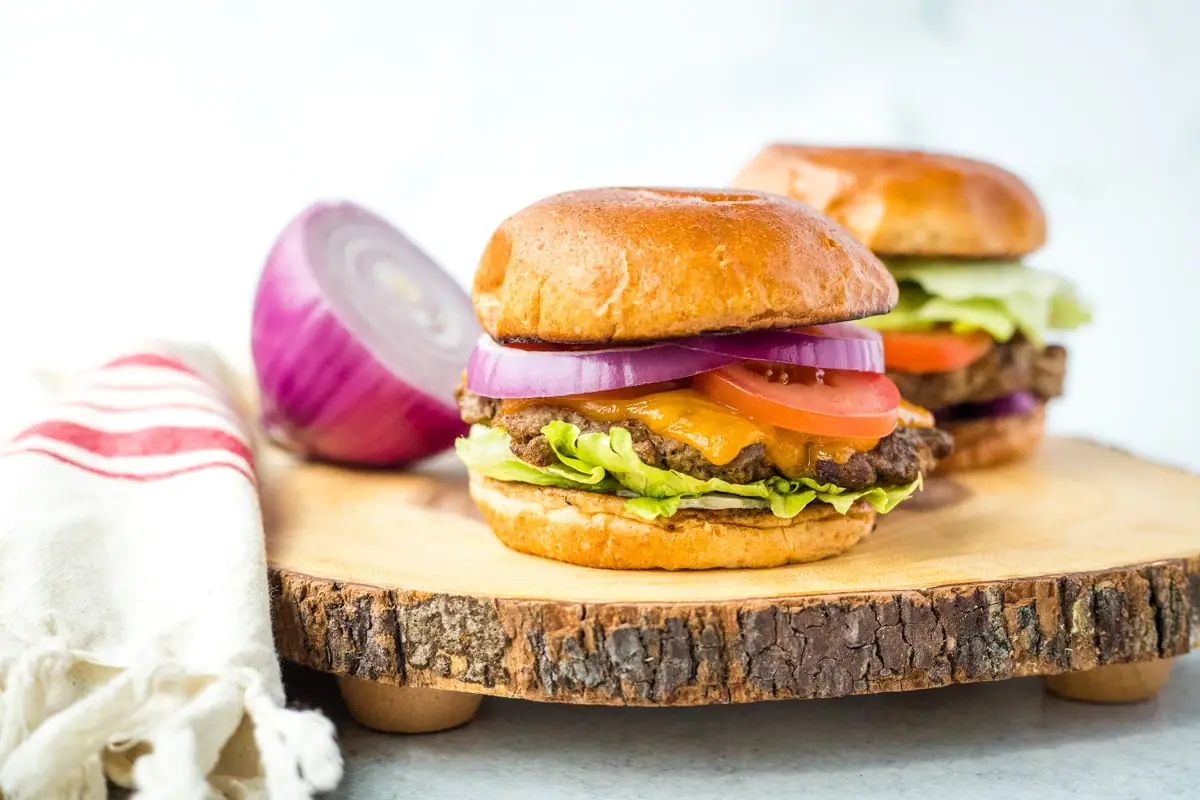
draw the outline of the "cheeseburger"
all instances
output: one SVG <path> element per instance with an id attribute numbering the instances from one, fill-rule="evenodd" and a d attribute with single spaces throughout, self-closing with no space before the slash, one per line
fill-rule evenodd
<path id="1" fill-rule="evenodd" d="M 994 165 L 961 157 L 902 150 L 812 147 L 778 144 L 766 147 L 732 182 L 736 187 L 770 192 L 806 202 L 830 216 L 882 258 L 899 284 L 899 301 L 891 312 L 862 322 L 882 333 L 887 371 L 907 401 L 932 409 L 939 423 L 954 436 L 954 453 L 937 467 L 944 470 L 976 468 L 1014 461 L 1032 455 L 1043 438 L 1045 404 L 1062 393 L 1067 355 L 1064 347 L 1047 342 L 1050 332 L 1078 327 L 1089 321 L 1089 313 L 1065 279 L 1027 266 L 1022 259 L 1042 247 L 1046 239 L 1046 219 L 1036 196 L 1018 177 Z"/>
<path id="2" fill-rule="evenodd" d="M 888 312 L 896 302 L 898 287 L 881 262 L 836 224 L 800 202 L 755 192 L 609 188 L 567 192 L 535 203 L 503 221 L 486 246 L 474 279 L 471 297 L 484 334 L 471 355 L 457 402 L 471 433 L 455 445 L 470 474 L 470 492 L 497 538 L 515 550 L 591 567 L 687 569 L 765 567 L 825 558 L 845 551 L 874 528 L 875 521 L 920 487 L 923 474 L 951 451 L 951 437 L 935 428 L 932 414 L 903 402 L 895 384 L 884 375 L 879 333 L 846 322 Z"/>

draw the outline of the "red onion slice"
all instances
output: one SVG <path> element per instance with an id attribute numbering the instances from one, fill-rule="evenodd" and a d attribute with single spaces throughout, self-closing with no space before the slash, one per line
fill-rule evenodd
<path id="1" fill-rule="evenodd" d="M 349 463 L 380 466 L 404 464 L 447 450 L 465 429 L 452 398 L 479 328 L 466 292 L 400 231 L 376 215 L 350 203 L 317 203 L 300 214 L 281 233 L 267 259 L 253 306 L 252 351 L 261 395 L 263 425 L 273 440 L 307 455 Z"/>
<path id="2" fill-rule="evenodd" d="M 1031 392 L 1022 390 L 987 401 L 963 403 L 935 410 L 935 418 L 938 423 L 961 422 L 989 418 L 997 418 L 1009 416 L 1021 416 L 1033 413 L 1042 403 Z"/>
<path id="3" fill-rule="evenodd" d="M 813 327 L 814 333 L 799 331 L 756 331 L 737 334 L 689 337 L 677 341 L 680 346 L 723 355 L 742 360 L 757 360 L 839 370 L 884 373 L 884 353 L 880 333 L 847 322 Z"/>
<path id="4" fill-rule="evenodd" d="M 737 358 L 666 344 L 599 350 L 529 350 L 502 346 L 486 335 L 480 337 L 468 363 L 467 388 L 474 393 L 493 398 L 552 397 L 606 391 L 685 378 L 732 363 Z"/>

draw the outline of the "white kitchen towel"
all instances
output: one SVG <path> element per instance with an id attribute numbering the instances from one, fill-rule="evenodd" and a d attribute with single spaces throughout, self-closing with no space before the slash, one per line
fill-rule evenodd
<path id="1" fill-rule="evenodd" d="M 254 439 L 223 362 L 208 349 L 156 344 L 124 354 L 67 386 L 0 451 L 0 792 L 5 800 L 106 797 L 106 778 L 144 800 L 231 798 L 305 798 L 337 786 L 343 767 L 332 724 L 316 711 L 288 710 L 272 636 L 264 543 L 252 444 Z"/>

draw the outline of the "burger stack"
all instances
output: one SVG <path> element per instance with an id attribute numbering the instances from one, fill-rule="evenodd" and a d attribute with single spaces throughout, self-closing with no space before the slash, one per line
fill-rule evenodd
<path id="1" fill-rule="evenodd" d="M 770 145 L 744 167 L 729 189 L 602 188 L 561 193 L 519 210 L 500 224 L 485 248 L 472 284 L 472 305 L 483 330 L 456 396 L 462 418 L 472 429 L 455 446 L 469 472 L 471 494 L 495 535 L 510 549 L 585 566 L 615 569 L 695 569 L 768 567 L 827 558 L 846 552 L 916 491 L 930 473 L 994 466 L 1032 456 L 1043 436 L 1045 404 L 1062 393 L 1067 351 L 1049 341 L 1050 332 L 1084 325 L 1089 313 L 1066 280 L 1023 263 L 1046 240 L 1046 220 L 1034 194 L 1017 177 L 993 165 L 958 157 L 905 151 Z"/>
<path id="2" fill-rule="evenodd" d="M 953 448 L 928 411 L 907 403 L 885 371 L 880 333 L 848 322 L 887 313 L 897 305 L 898 286 L 882 262 L 836 223 L 800 201 L 759 192 L 611 188 L 563 193 L 535 203 L 503 221 L 483 252 L 471 293 L 484 335 L 471 357 L 458 398 L 463 418 L 474 427 L 456 448 L 471 473 L 471 493 L 493 531 L 506 545 L 521 551 L 592 567 L 688 569 L 773 566 L 828 557 L 846 551 L 922 484 L 923 477 Z"/>
<path id="3" fill-rule="evenodd" d="M 862 321 L 882 333 L 888 374 L 907 400 L 932 409 L 941 425 L 955 437 L 955 452 L 938 467 L 944 471 L 986 467 L 1029 458 L 1043 439 L 1046 403 L 1063 393 L 1067 349 L 1047 341 L 1053 332 L 1080 327 L 1091 315 L 1068 282 L 1057 275 L 1027 266 L 1023 260 L 1045 245 L 1047 228 L 1044 212 L 1032 190 L 1016 176 L 992 164 L 950 155 L 913 151 L 772 144 L 761 151 L 732 182 L 737 186 L 772 192 L 809 203 L 838 222 L 882 259 L 900 285 L 899 302 L 890 313 Z"/>

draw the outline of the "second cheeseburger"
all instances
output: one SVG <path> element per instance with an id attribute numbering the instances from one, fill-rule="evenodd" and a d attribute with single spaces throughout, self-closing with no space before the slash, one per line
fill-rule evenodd
<path id="1" fill-rule="evenodd" d="M 615 188 L 574 191 L 546 198 L 510 216 L 496 229 L 478 265 L 471 294 L 484 334 L 470 359 L 457 402 L 471 433 L 457 442 L 457 453 L 469 469 L 471 494 L 497 538 L 515 550 L 591 567 L 689 569 L 775 566 L 824 558 L 843 552 L 872 530 L 877 519 L 919 488 L 923 474 L 951 450 L 950 436 L 934 428 L 932 415 L 902 402 L 896 386 L 884 374 L 879 334 L 845 322 L 887 312 L 896 302 L 898 288 L 881 262 L 837 225 L 805 204 L 754 192 Z"/>
<path id="2" fill-rule="evenodd" d="M 952 155 L 904 150 L 774 144 L 761 151 L 732 182 L 737 187 L 771 192 L 810 203 L 836 220 L 886 262 L 901 289 L 896 309 L 866 323 L 883 332 L 887 370 L 906 399 L 930 408 L 955 438 L 954 453 L 938 470 L 980 468 L 1031 456 L 1043 438 L 1045 403 L 1062 393 L 1066 366 L 1066 348 L 1048 342 L 1049 332 L 1082 326 L 1091 316 L 1066 279 L 1029 266 L 1022 260 L 1046 243 L 1046 219 L 1036 196 L 1021 179 L 993 164 Z"/>

